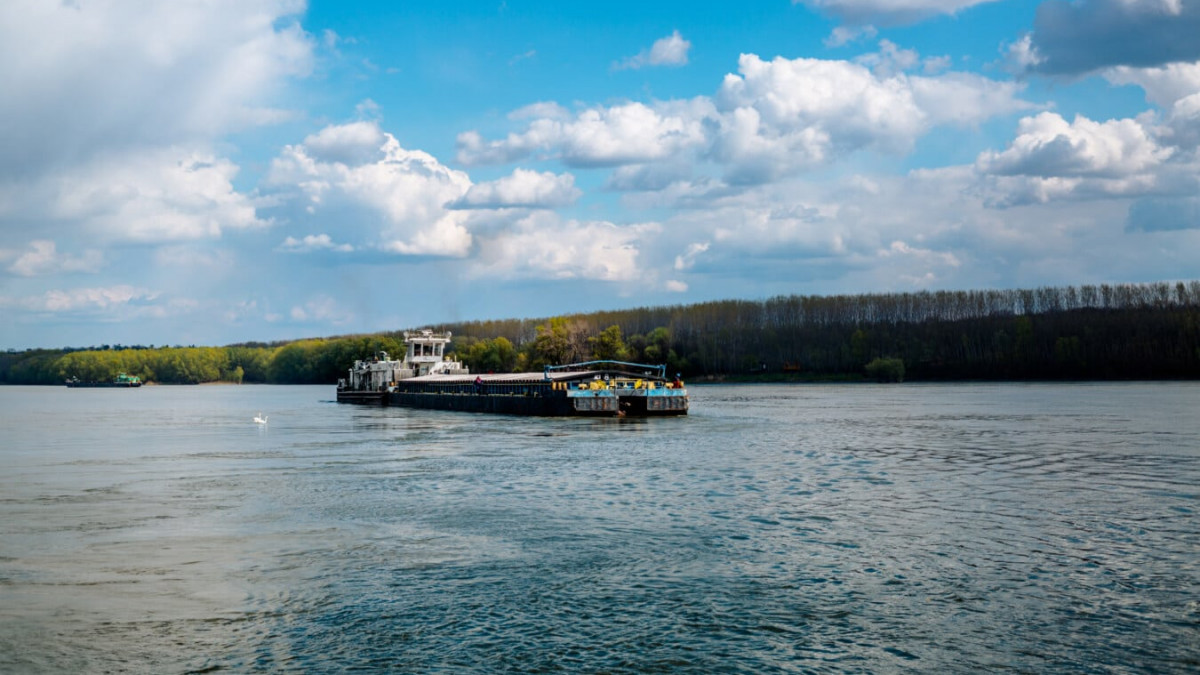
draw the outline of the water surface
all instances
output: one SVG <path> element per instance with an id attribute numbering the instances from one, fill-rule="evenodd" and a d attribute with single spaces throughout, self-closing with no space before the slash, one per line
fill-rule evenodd
<path id="1" fill-rule="evenodd" d="M 359 668 L 413 672 L 579 671 L 588 672 L 1196 672 L 1200 663 L 1200 384 L 1127 384 L 694 386 L 691 417 L 647 420 L 541 419 L 338 405 L 331 387 L 209 386 L 136 389 L 0 388 L 0 672 L 340 672 Z M 270 417 L 265 428 L 251 421 L 258 411 Z"/>

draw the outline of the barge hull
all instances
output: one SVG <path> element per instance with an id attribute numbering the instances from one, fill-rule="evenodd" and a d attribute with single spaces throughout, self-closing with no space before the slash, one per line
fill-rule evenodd
<path id="1" fill-rule="evenodd" d="M 387 396 L 384 392 L 344 390 L 340 389 L 337 392 L 337 401 L 339 402 L 378 405 L 383 405 L 387 402 L 386 397 Z"/>
<path id="2" fill-rule="evenodd" d="M 466 412 L 478 412 L 533 416 L 613 416 L 617 414 L 617 402 L 614 397 L 595 398 L 588 401 L 593 409 L 579 409 L 573 398 L 561 397 L 490 395 L 467 395 L 424 393 L 394 392 L 387 395 L 387 404 L 396 406 Z"/>

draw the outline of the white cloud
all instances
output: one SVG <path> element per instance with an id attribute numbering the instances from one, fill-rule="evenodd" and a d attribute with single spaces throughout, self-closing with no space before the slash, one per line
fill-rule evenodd
<path id="1" fill-rule="evenodd" d="M 1020 83 L 992 80 L 972 73 L 953 72 L 934 77 L 913 77 L 905 78 L 918 105 L 928 116 L 930 125 L 949 124 L 967 127 L 973 126 L 993 117 L 1027 110 L 1037 107 L 1016 97 L 1024 87 Z"/>
<path id="2" fill-rule="evenodd" d="M 939 77 L 877 76 L 862 65 L 841 61 L 776 58 L 768 63 L 749 53 L 739 58 L 739 75 L 727 75 L 716 100 L 723 114 L 720 124 L 721 133 L 714 148 L 717 157 L 730 165 L 732 179 L 754 182 L 825 163 L 858 149 L 871 148 L 886 152 L 907 151 L 919 136 L 938 123 L 970 124 L 1029 106 L 1015 97 L 1021 86 L 963 73 L 950 73 Z"/>
<path id="3" fill-rule="evenodd" d="M 58 228 L 64 222 L 69 229 L 84 232 L 103 241 L 166 242 L 220 237 L 227 230 L 267 227 L 271 222 L 258 217 L 254 203 L 232 186 L 239 168 L 227 159 L 218 157 L 203 148 L 168 147 L 139 149 L 127 153 L 98 157 L 87 163 L 35 181 L 22 191 L 13 191 L 0 212 L 2 218 L 18 217 L 35 222 L 51 223 Z"/>
<path id="4" fill-rule="evenodd" d="M 964 9 L 995 0 L 793 0 L 793 4 L 802 4 L 855 25 L 873 24 L 888 25 L 901 25 L 914 23 L 935 16 L 945 14 L 954 14 Z"/>
<path id="5" fill-rule="evenodd" d="M 1165 125 L 1164 134 L 1175 146 L 1187 150 L 1194 150 L 1200 147 L 1200 92 L 1177 100 L 1172 106 Z M 1194 159 L 1200 164 L 1200 155 Z M 1192 168 L 1200 169 L 1200 166 Z"/>
<path id="6" fill-rule="evenodd" d="M 1154 169 L 1171 155 L 1172 149 L 1160 147 L 1141 124 L 1131 119 L 1109 120 L 1102 123 L 1078 115 L 1070 124 L 1056 113 L 1047 112 L 1020 120 L 1017 137 L 1006 151 L 1000 152 L 989 151 L 981 154 L 975 164 L 981 172 L 999 175 L 1020 175 L 1044 177 L 1087 177 L 1120 178 Z"/>
<path id="7" fill-rule="evenodd" d="M 977 189 L 987 205 L 1004 208 L 1018 205 L 1070 201 L 1138 197 L 1146 195 L 1192 194 L 1200 187 L 1195 168 L 1181 157 L 1177 147 L 1161 144 L 1159 139 L 1171 137 L 1170 128 L 1146 126 L 1150 118 L 1109 120 L 1101 123 L 1078 115 L 1070 124 L 1057 114 L 1047 112 L 1020 120 L 1017 136 L 1005 151 L 985 151 L 978 156 L 974 168 L 981 174 Z"/>
<path id="8" fill-rule="evenodd" d="M 643 51 L 614 66 L 618 69 L 637 69 L 647 66 L 679 66 L 686 65 L 688 61 L 688 52 L 691 46 L 690 42 L 682 37 L 677 29 L 672 34 L 663 38 L 656 40 L 648 51 Z"/>
<path id="9" fill-rule="evenodd" d="M 79 256 L 58 253 L 55 241 L 49 240 L 35 240 L 29 243 L 29 250 L 16 255 L 16 260 L 7 268 L 12 274 L 29 277 L 56 274 L 66 272 L 97 272 L 103 263 L 103 256 L 99 250 L 88 250 Z"/>
<path id="10" fill-rule="evenodd" d="M 712 244 L 709 242 L 696 242 L 688 245 L 687 250 L 682 254 L 675 257 L 674 268 L 677 272 L 689 269 L 693 267 L 699 255 L 707 251 Z"/>
<path id="11" fill-rule="evenodd" d="M 119 309 L 130 305 L 149 302 L 158 298 L 158 294 L 149 290 L 128 285 L 49 290 L 40 295 L 21 298 L 0 297 L 0 306 L 33 312 L 64 313 Z"/>
<path id="12" fill-rule="evenodd" d="M 752 54 L 743 54 L 739 59 L 739 75 L 727 74 L 716 97 L 720 110 L 735 116 L 753 111 L 756 137 L 801 150 L 805 156 L 823 156 L 833 144 L 860 146 L 872 143 L 881 145 L 906 147 L 924 126 L 927 115 L 917 105 L 902 79 L 878 79 L 866 67 L 848 62 L 800 58 L 792 60 L 779 57 L 767 62 Z"/>
<path id="13" fill-rule="evenodd" d="M 644 162 L 665 159 L 683 150 L 701 145 L 706 141 L 702 121 L 706 110 L 712 106 L 699 99 L 693 102 L 670 102 L 653 107 L 635 102 L 604 108 L 592 108 L 582 111 L 572 120 L 566 121 L 556 118 L 541 118 L 533 120 L 523 134 L 511 134 L 503 141 L 484 142 L 477 132 L 466 132 L 458 136 L 458 160 L 469 165 L 507 162 L 526 156 L 535 150 L 557 149 L 562 160 L 571 166 L 602 166 Z"/>
<path id="14" fill-rule="evenodd" d="M 1004 60 L 1008 70 L 1019 74 L 1031 70 L 1044 60 L 1033 43 L 1033 35 L 1028 32 L 1013 42 L 1002 46 Z"/>
<path id="15" fill-rule="evenodd" d="M 313 42 L 293 20 L 305 8 L 301 0 L 249 0 L 235 3 L 187 2 L 129 2 L 118 0 L 92 0 L 80 3 L 56 2 L 0 2 L 0 92 L 0 120 L 0 176 L 28 176 L 63 163 L 87 162 L 97 155 L 122 154 L 130 147 L 205 141 L 225 132 L 281 119 L 286 113 L 270 106 L 290 77 L 307 75 L 312 65 Z"/>
<path id="16" fill-rule="evenodd" d="M 338 125 L 328 125 L 320 131 L 305 138 L 303 144 L 309 156 L 319 162 L 357 165 L 376 162 L 382 159 L 382 150 L 386 141 L 385 134 L 374 121 L 361 121 Z"/>
<path id="17" fill-rule="evenodd" d="M 363 237 L 384 251 L 412 255 L 465 256 L 471 244 L 471 236 L 466 227 L 467 213 L 448 209 L 449 205 L 461 199 L 472 186 L 466 173 L 450 169 L 425 152 L 404 149 L 392 135 L 378 130 L 376 122 L 357 122 L 349 125 L 328 127 L 299 145 L 286 146 L 273 162 L 266 181 L 267 187 L 281 192 L 302 204 L 310 215 L 347 221 L 349 213 L 362 213 L 352 221 L 364 230 Z M 309 141 L 316 141 L 316 153 L 309 146 Z M 380 144 L 371 150 L 371 138 Z"/>
<path id="18" fill-rule="evenodd" d="M 887 248 L 879 251 L 878 256 L 886 258 L 904 256 L 920 260 L 922 265 L 936 265 L 956 268 L 961 266 L 961 262 L 956 255 L 950 252 L 940 252 L 918 247 L 914 247 L 903 241 L 897 240 L 892 242 Z M 921 279 L 930 278 L 927 272 L 925 276 L 915 277 Z"/>
<path id="19" fill-rule="evenodd" d="M 639 249 L 646 238 L 660 231 L 659 226 L 652 224 L 619 226 L 609 222 L 566 220 L 551 212 L 536 212 L 512 224 L 511 228 L 490 237 L 480 237 L 479 266 L 471 274 L 483 278 L 588 279 L 606 281 L 622 281 L 645 280 L 649 277 L 638 265 Z"/>
<path id="20" fill-rule="evenodd" d="M 1120 66 L 1103 71 L 1103 77 L 1113 84 L 1122 85 L 1132 84 L 1140 87 L 1145 91 L 1147 100 L 1156 105 L 1168 109 L 1179 100 L 1200 92 L 1200 62 L 1194 63 L 1174 63 L 1163 66 L 1150 68 L 1135 68 Z"/>
<path id="21" fill-rule="evenodd" d="M 664 286 L 667 291 L 678 293 L 685 293 L 689 288 L 687 283 L 677 280 L 670 279 L 666 281 Z"/>
<path id="22" fill-rule="evenodd" d="M 608 185 L 615 189 L 660 189 L 689 176 L 690 168 L 714 159 L 728 182 L 751 185 L 831 162 L 864 148 L 893 153 L 909 150 L 916 139 L 938 124 L 974 125 L 991 117 L 1033 107 L 1017 97 L 1023 86 L 966 73 L 951 73 L 935 76 L 911 76 L 897 71 L 920 64 L 918 54 L 883 40 L 880 53 L 871 60 L 878 74 L 861 64 L 832 60 L 776 58 L 768 62 L 751 53 L 740 56 L 738 74 L 727 74 L 715 96 L 644 104 L 637 102 L 585 109 L 568 118 L 558 105 L 543 103 L 521 110 L 512 118 L 528 122 L 524 130 L 490 142 L 473 130 L 458 136 L 458 160 L 468 165 L 509 162 L 539 152 L 577 167 L 618 166 Z"/>
<path id="23" fill-rule="evenodd" d="M 570 174 L 555 174 L 551 172 L 539 172 L 518 168 L 509 176 L 493 181 L 473 185 L 461 199 L 453 204 L 459 208 L 493 209 L 500 208 L 554 208 L 573 204 L 582 193 L 574 184 L 574 177 Z"/>
<path id="24" fill-rule="evenodd" d="M 325 250 L 337 252 L 351 252 L 355 249 L 349 244 L 336 244 L 328 234 L 320 234 L 318 235 L 307 235 L 300 239 L 289 236 L 280 244 L 280 250 L 293 253 L 306 253 Z"/>

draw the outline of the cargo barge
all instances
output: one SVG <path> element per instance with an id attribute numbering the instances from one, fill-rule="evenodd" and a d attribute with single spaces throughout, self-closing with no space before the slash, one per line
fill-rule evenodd
<path id="1" fill-rule="evenodd" d="M 405 333 L 406 354 L 403 360 L 390 360 L 386 352 L 379 353 L 373 360 L 359 360 L 337 384 L 337 401 L 445 410 L 543 416 L 675 416 L 687 414 L 689 401 L 686 387 L 678 378 L 667 380 L 664 367 L 614 361 L 597 361 L 546 367 L 543 371 L 501 374 L 472 374 L 459 362 L 446 360 L 444 351 L 451 338 L 450 332 L 441 334 L 427 330 Z"/>

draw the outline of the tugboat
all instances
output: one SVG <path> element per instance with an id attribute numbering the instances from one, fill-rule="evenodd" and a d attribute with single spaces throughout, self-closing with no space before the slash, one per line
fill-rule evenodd
<path id="1" fill-rule="evenodd" d="M 547 367 L 541 372 L 473 375 L 460 362 L 444 360 L 445 347 L 452 335 L 424 330 L 405 333 L 406 355 L 403 360 L 390 360 L 386 352 L 380 352 L 374 359 L 356 361 L 346 377 L 338 381 L 337 401 L 432 409 L 546 416 L 678 416 L 687 414 L 689 401 L 686 388 L 680 379 L 666 380 L 665 367 L 614 361 L 596 361 Z"/>
<path id="2" fill-rule="evenodd" d="M 75 377 L 68 378 L 65 382 L 66 386 L 70 388 L 135 388 L 143 385 L 139 377 L 128 375 L 122 372 L 110 381 L 105 382 L 99 381 L 82 381 Z"/>

